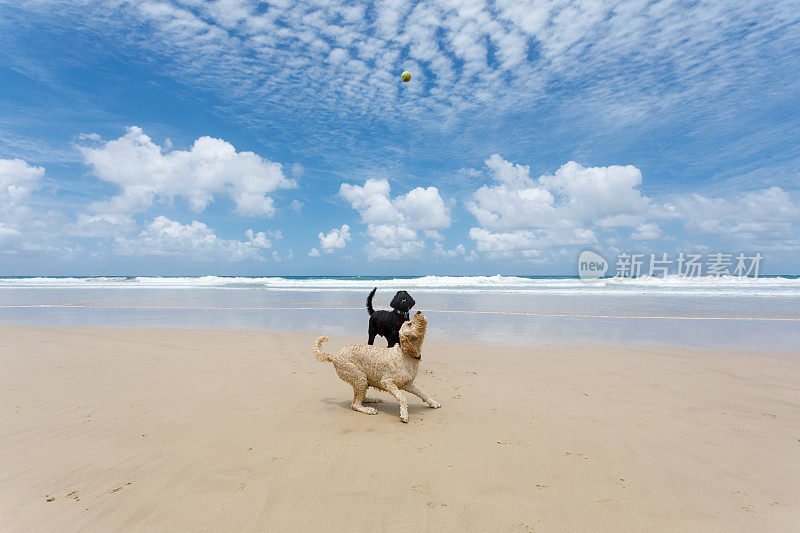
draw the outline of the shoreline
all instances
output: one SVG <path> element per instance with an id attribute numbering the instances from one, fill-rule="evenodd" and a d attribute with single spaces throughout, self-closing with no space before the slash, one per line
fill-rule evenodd
<path id="1" fill-rule="evenodd" d="M 411 529 L 593 530 L 610 531 L 623 529 L 733 531 L 760 530 L 788 531 L 800 521 L 800 399 L 800 359 L 746 351 L 500 345 L 477 342 L 425 342 L 417 383 L 444 405 L 435 411 L 409 396 L 409 424 L 400 423 L 397 405 L 388 394 L 369 392 L 382 398 L 376 417 L 349 410 L 352 392 L 328 364 L 315 361 L 310 350 L 316 334 L 281 331 L 142 328 L 0 326 L 0 397 L 6 407 L 0 414 L 0 446 L 10 458 L 0 476 L 0 520 L 12 530 L 183 529 Z M 330 349 L 358 339 L 331 334 Z"/>
<path id="2" fill-rule="evenodd" d="M 563 296 L 541 286 L 535 293 L 520 293 L 503 288 L 477 292 L 451 290 L 443 292 L 412 288 L 418 307 L 430 318 L 429 333 L 443 339 L 472 339 L 490 343 L 552 345 L 565 343 L 585 345 L 668 345 L 688 347 L 762 349 L 790 351 L 800 344 L 800 299 L 784 295 L 788 286 L 766 283 L 763 290 L 773 296 L 755 296 L 753 288 L 739 287 L 735 294 L 698 295 L 695 288 L 681 289 L 681 294 L 664 294 L 645 283 L 642 293 L 629 287 L 614 295 L 599 294 L 581 281 L 575 281 L 578 291 Z M 12 324 L 79 326 L 206 328 L 309 331 L 360 338 L 366 335 L 367 315 L 363 305 L 368 291 L 361 293 L 334 287 L 290 291 L 250 288 L 209 287 L 171 288 L 162 286 L 117 288 L 103 283 L 87 290 L 84 282 L 73 288 L 1 288 L 0 322 Z M 387 308 L 392 290 L 379 290 L 375 308 Z M 800 279 L 790 285 L 800 287 Z"/>
<path id="3" fill-rule="evenodd" d="M 688 350 L 698 355 L 703 353 L 714 354 L 721 352 L 743 356 L 753 355 L 757 356 L 798 357 L 800 353 L 797 349 L 771 347 L 762 349 L 734 348 L 727 346 L 694 346 L 691 340 L 672 343 L 656 341 L 594 342 L 555 340 L 548 342 L 523 342 L 517 337 L 501 338 L 490 342 L 482 339 L 450 337 L 443 337 L 429 333 L 426 338 L 427 346 L 436 345 L 449 346 L 463 344 L 470 346 L 497 347 L 516 349 L 522 348 L 539 349 L 598 349 L 603 350 L 626 349 L 634 349 L 639 351 L 660 353 L 665 351 Z M 236 333 L 291 334 L 306 335 L 314 339 L 319 336 L 326 335 L 333 339 L 344 339 L 351 344 L 361 344 L 366 342 L 363 338 L 352 334 L 328 333 L 322 325 L 319 330 L 299 329 L 282 329 L 251 327 L 242 327 L 234 328 L 224 327 L 210 328 L 202 325 L 192 326 L 108 325 L 59 325 L 19 324 L 0 320 L 0 333 L 4 329 L 20 328 L 66 330 L 105 330 L 109 331 L 146 330 L 158 331 Z M 385 339 L 377 337 L 376 344 L 383 346 Z"/>

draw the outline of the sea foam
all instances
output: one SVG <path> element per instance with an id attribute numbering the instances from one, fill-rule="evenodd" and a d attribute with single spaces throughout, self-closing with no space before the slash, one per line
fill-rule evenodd
<path id="1" fill-rule="evenodd" d="M 626 278 L 604 278 L 586 281 L 572 277 L 462 276 L 378 277 L 229 277 L 208 275 L 195 277 L 52 277 L 0 278 L 0 288 L 141 289 L 258 289 L 296 291 L 363 291 L 376 287 L 387 290 L 399 289 L 440 292 L 499 292 L 567 294 L 616 294 L 623 295 L 646 294 L 659 294 L 783 296 L 800 296 L 800 277 L 776 277 L 742 278 L 728 276 L 681 277 L 677 276 Z"/>

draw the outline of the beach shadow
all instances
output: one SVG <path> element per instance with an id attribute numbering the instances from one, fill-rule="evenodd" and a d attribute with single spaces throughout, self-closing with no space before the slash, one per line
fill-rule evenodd
<path id="1" fill-rule="evenodd" d="M 377 397 L 384 401 L 377 403 L 368 403 L 363 405 L 377 409 L 379 414 L 384 413 L 396 416 L 399 416 L 399 406 L 394 398 L 387 398 L 373 394 L 371 395 L 368 394 L 368 397 Z M 417 413 L 428 410 L 432 410 L 429 406 L 420 400 L 418 404 L 408 397 L 408 409 L 409 415 L 413 413 Z M 322 402 L 329 405 L 337 405 L 346 410 L 351 411 L 351 400 L 342 400 L 335 398 L 323 398 Z"/>

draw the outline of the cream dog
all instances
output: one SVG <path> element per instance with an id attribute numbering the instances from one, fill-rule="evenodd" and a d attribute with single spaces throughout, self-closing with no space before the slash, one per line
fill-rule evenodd
<path id="1" fill-rule="evenodd" d="M 413 384 L 421 357 L 421 346 L 426 332 L 427 320 L 419 311 L 411 319 L 401 326 L 399 336 L 399 344 L 391 348 L 380 348 L 369 345 L 347 345 L 334 355 L 321 352 L 321 344 L 328 340 L 327 336 L 318 337 L 314 347 L 314 354 L 317 360 L 325 362 L 332 362 L 339 377 L 353 387 L 354 397 L 351 408 L 359 412 L 372 415 L 377 414 L 377 409 L 363 406 L 362 402 L 375 401 L 364 397 L 369 387 L 389 392 L 395 397 L 400 407 L 400 417 L 404 424 L 408 422 L 407 402 L 402 390 L 416 395 L 434 409 L 442 406 L 432 398 Z"/>

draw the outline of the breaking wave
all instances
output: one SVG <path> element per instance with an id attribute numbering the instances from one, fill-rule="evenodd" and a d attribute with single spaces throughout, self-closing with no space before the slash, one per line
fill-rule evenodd
<path id="1" fill-rule="evenodd" d="M 800 277 L 785 277 L 738 278 L 729 276 L 717 277 L 681 277 L 677 276 L 628 278 L 606 278 L 588 281 L 570 277 L 478 276 L 431 276 L 416 277 L 236 277 L 214 276 L 184 277 L 10 277 L 0 278 L 0 288 L 139 289 L 251 289 L 293 291 L 364 291 L 376 286 L 388 290 L 402 289 L 437 292 L 498 292 L 568 294 L 679 295 L 800 296 Z"/>

